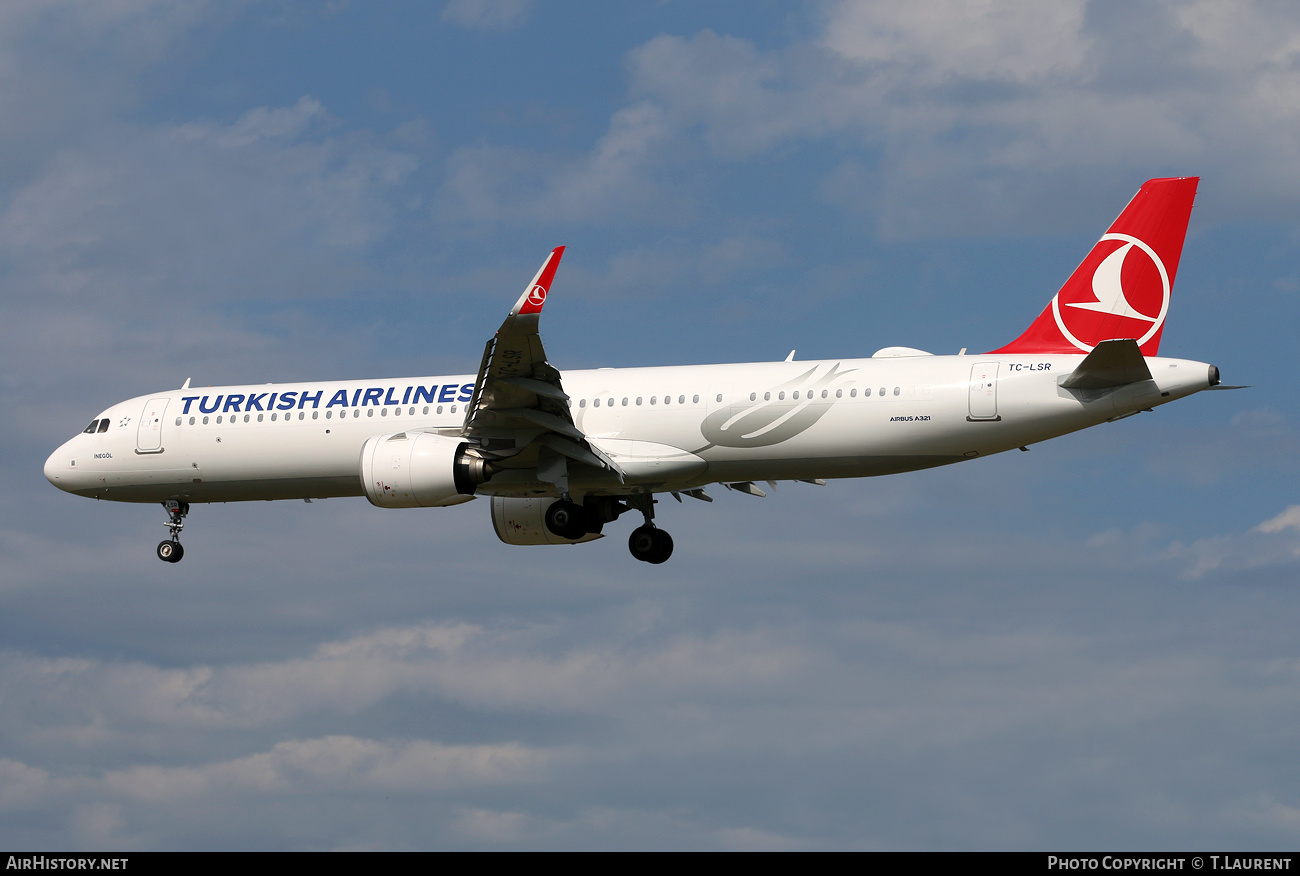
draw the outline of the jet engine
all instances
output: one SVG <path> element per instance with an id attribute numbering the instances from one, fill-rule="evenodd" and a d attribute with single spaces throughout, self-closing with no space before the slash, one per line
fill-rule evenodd
<path id="1" fill-rule="evenodd" d="M 486 481 L 494 472 L 491 465 L 468 451 L 468 445 L 460 439 L 426 432 L 401 433 L 373 436 L 363 445 L 360 461 L 360 476 L 367 497 L 372 504 L 383 508 L 437 507 L 459 504 L 471 500 L 478 486 Z"/>
<path id="2" fill-rule="evenodd" d="M 604 537 L 597 533 L 588 533 L 574 541 L 549 531 L 545 519 L 547 509 L 560 499 L 552 497 L 525 498 L 493 496 L 491 500 L 491 518 L 497 535 L 502 542 L 513 545 L 576 544 Z"/>

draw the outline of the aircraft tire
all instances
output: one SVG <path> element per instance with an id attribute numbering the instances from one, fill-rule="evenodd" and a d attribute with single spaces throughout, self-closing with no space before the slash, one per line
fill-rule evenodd
<path id="1" fill-rule="evenodd" d="M 667 532 L 648 525 L 644 525 L 633 530 L 629 538 L 629 550 L 635 559 L 653 564 L 660 564 L 664 562 L 671 556 L 673 549 L 673 540 Z"/>
<path id="2" fill-rule="evenodd" d="M 648 561 L 653 564 L 661 564 L 669 559 L 673 551 L 674 545 L 672 537 L 668 532 L 658 529 L 654 530 L 656 544 L 653 556 Z"/>
<path id="3" fill-rule="evenodd" d="M 164 540 L 158 544 L 156 553 L 159 559 L 165 562 L 174 563 L 179 562 L 182 558 L 184 554 L 184 550 L 182 546 L 179 542 L 168 540 Z"/>
<path id="4" fill-rule="evenodd" d="M 546 510 L 545 521 L 547 528 L 554 534 L 570 540 L 578 540 L 588 533 L 586 515 L 582 507 L 574 502 L 561 500 L 554 503 Z"/>

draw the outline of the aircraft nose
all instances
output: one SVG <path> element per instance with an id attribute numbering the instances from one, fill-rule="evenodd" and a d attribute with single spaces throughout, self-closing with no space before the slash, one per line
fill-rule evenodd
<path id="1" fill-rule="evenodd" d="M 46 460 L 44 466 L 44 475 L 49 482 L 60 489 L 67 490 L 71 487 L 67 481 L 68 467 L 67 444 L 65 443 L 53 452 Z"/>

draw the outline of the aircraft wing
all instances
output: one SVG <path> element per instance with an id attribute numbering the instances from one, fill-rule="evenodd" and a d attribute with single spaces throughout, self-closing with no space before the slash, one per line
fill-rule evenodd
<path id="1" fill-rule="evenodd" d="M 603 453 L 588 442 L 584 434 L 575 426 L 559 370 L 549 364 L 538 330 L 539 317 L 563 253 L 564 246 L 554 248 L 493 337 L 487 342 L 461 435 L 474 441 L 484 456 L 504 468 L 524 468 L 536 464 L 540 478 L 567 490 L 567 460 L 613 471 L 622 478 L 622 471 Z"/>

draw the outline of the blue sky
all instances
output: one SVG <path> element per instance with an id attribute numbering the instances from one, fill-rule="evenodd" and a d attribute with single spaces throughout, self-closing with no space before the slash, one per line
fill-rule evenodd
<path id="1" fill-rule="evenodd" d="M 410 3 L 17 0 L 0 7 L 0 354 L 5 357 L 0 552 L 0 837 L 8 846 L 58 849 L 617 848 L 800 849 L 1291 848 L 1300 838 L 1300 653 L 1294 636 L 1300 551 L 1294 340 L 1300 324 L 1300 14 L 1281 4 L 1237 2 L 539 4 L 523 0 Z M 783 485 L 764 501 L 732 493 L 659 511 L 678 548 L 661 568 L 631 562 L 621 534 L 579 548 L 511 548 L 496 542 L 484 506 L 387 513 L 358 500 L 196 507 L 181 566 L 156 561 L 161 509 L 88 502 L 54 491 L 40 475 L 46 455 L 110 402 L 172 386 L 473 371 L 484 342 L 550 247 L 568 245 L 542 331 L 559 368 L 853 356 L 898 343 L 942 353 L 1000 347 L 1026 327 L 1145 178 L 1202 176 L 1161 353 L 1213 362 L 1248 392 L 1212 393 L 1007 456 L 886 479 Z"/>

